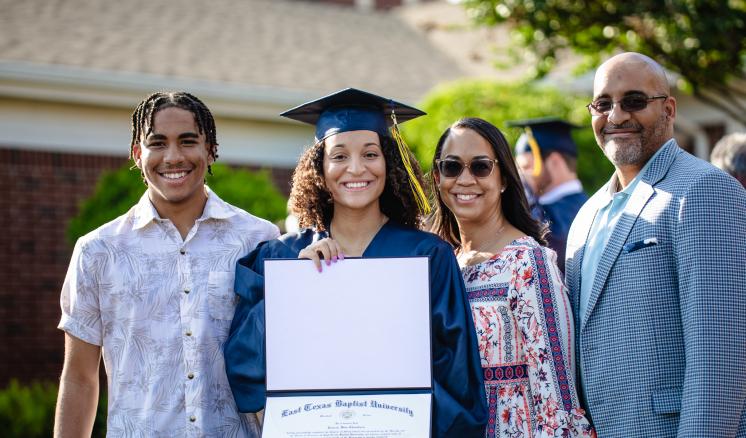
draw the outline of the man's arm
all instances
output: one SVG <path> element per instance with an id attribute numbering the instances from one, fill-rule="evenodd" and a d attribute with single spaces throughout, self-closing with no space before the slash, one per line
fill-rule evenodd
<path id="1" fill-rule="evenodd" d="M 54 438 L 91 436 L 97 407 L 99 388 L 99 367 L 101 352 L 100 347 L 83 341 L 66 333 L 65 338 L 65 357 L 58 396 L 55 417 Z"/>
<path id="2" fill-rule="evenodd" d="M 746 192 L 731 178 L 720 172 L 711 172 L 699 179 L 687 193 L 680 208 L 676 247 L 681 313 L 682 317 L 686 367 L 678 435 L 682 437 L 704 436 L 731 437 L 736 436 L 746 397 L 746 307 L 746 268 Z"/>

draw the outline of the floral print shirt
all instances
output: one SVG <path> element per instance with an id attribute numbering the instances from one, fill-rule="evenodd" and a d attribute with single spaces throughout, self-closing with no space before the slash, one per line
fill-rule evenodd
<path id="1" fill-rule="evenodd" d="M 478 264 L 461 267 L 475 323 L 489 409 L 489 420 L 486 432 L 486 437 L 595 437 L 595 433 L 579 407 L 574 381 L 573 324 L 571 309 L 566 290 L 557 267 L 555 252 L 539 245 L 532 237 L 524 237 L 514 241 L 490 259 Z"/>
<path id="2" fill-rule="evenodd" d="M 170 220 L 160 218 L 145 192 L 139 203 L 122 216 L 81 238 L 76 244 L 61 294 L 62 317 L 58 328 L 85 342 L 103 347 L 103 356 L 108 378 L 108 404 L 107 437 L 258 437 L 257 417 L 238 413 L 226 376 L 222 347 L 228 334 L 237 300 L 233 290 L 236 261 L 262 241 L 278 237 L 277 227 L 226 203 L 207 188 L 208 199 L 202 214 L 184 240 Z"/>

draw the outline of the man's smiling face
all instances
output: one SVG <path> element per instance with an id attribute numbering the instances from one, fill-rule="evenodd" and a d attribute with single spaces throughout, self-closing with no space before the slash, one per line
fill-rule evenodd
<path id="1" fill-rule="evenodd" d="M 148 136 L 133 146 L 133 156 L 137 165 L 141 170 L 148 185 L 149 196 L 156 208 L 183 205 L 204 200 L 204 180 L 208 166 L 212 161 L 210 154 L 210 145 L 206 143 L 205 135 L 199 131 L 194 115 L 189 111 L 176 107 L 168 107 L 158 111 L 154 116 L 152 130 L 145 130 Z"/>
<path id="2" fill-rule="evenodd" d="M 607 115 L 593 116 L 592 125 L 597 142 L 611 162 L 616 166 L 629 166 L 642 167 L 648 160 L 672 135 L 673 115 L 675 115 L 675 100 L 671 98 L 651 100 L 644 109 L 633 112 L 625 112 L 618 103 L 623 97 L 633 95 L 650 96 L 667 94 L 667 86 L 661 83 L 661 77 L 646 64 L 635 62 L 617 62 L 613 59 L 600 67 L 594 80 L 594 102 L 604 98 L 611 101 L 615 104 Z"/>

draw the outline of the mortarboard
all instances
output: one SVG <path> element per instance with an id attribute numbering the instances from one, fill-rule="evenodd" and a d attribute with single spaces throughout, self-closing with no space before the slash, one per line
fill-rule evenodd
<path id="1" fill-rule="evenodd" d="M 579 126 L 571 123 L 557 117 L 545 117 L 539 118 L 511 121 L 507 122 L 507 126 L 520 127 L 524 128 L 524 132 L 517 141 L 515 147 L 515 155 L 527 152 L 531 152 L 534 156 L 534 176 L 541 174 L 542 158 L 555 151 L 575 157 L 577 156 L 577 147 L 571 136 L 571 129 L 581 128 Z"/>
<path id="2" fill-rule="evenodd" d="M 398 129 L 398 122 L 404 122 L 426 114 L 421 110 L 387 98 L 353 88 L 346 88 L 323 97 L 300 105 L 281 113 L 281 116 L 313 125 L 315 125 L 315 137 L 317 144 L 332 135 L 344 132 L 360 130 L 366 130 L 375 132 L 382 136 L 391 136 L 397 144 L 403 162 L 409 177 L 410 184 L 422 213 L 428 214 L 430 209 L 427 198 L 415 175 L 411 165 L 409 151 Z"/>
<path id="3" fill-rule="evenodd" d="M 315 136 L 317 142 L 337 133 L 358 130 L 367 130 L 376 132 L 382 135 L 390 135 L 387 128 L 395 123 L 407 121 L 426 114 L 426 113 L 415 108 L 377 95 L 353 88 L 347 88 L 321 98 L 300 105 L 282 113 L 281 116 L 296 120 L 316 126 Z"/>

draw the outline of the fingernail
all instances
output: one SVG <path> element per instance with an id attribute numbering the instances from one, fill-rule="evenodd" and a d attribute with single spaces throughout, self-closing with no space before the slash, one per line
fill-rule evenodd
<path id="1" fill-rule="evenodd" d="M 317 269 L 320 274 L 322 271 L 322 267 L 320 266 L 319 265 Z"/>
<path id="2" fill-rule="evenodd" d="M 329 266 L 331 264 L 331 260 L 327 259 L 325 261 L 327 266 Z"/>
<path id="3" fill-rule="evenodd" d="M 344 254 L 340 252 L 339 257 L 340 260 L 344 260 Z"/>
<path id="4" fill-rule="evenodd" d="M 332 259 L 332 260 L 335 264 L 337 261 L 337 256 L 333 256 Z"/>

